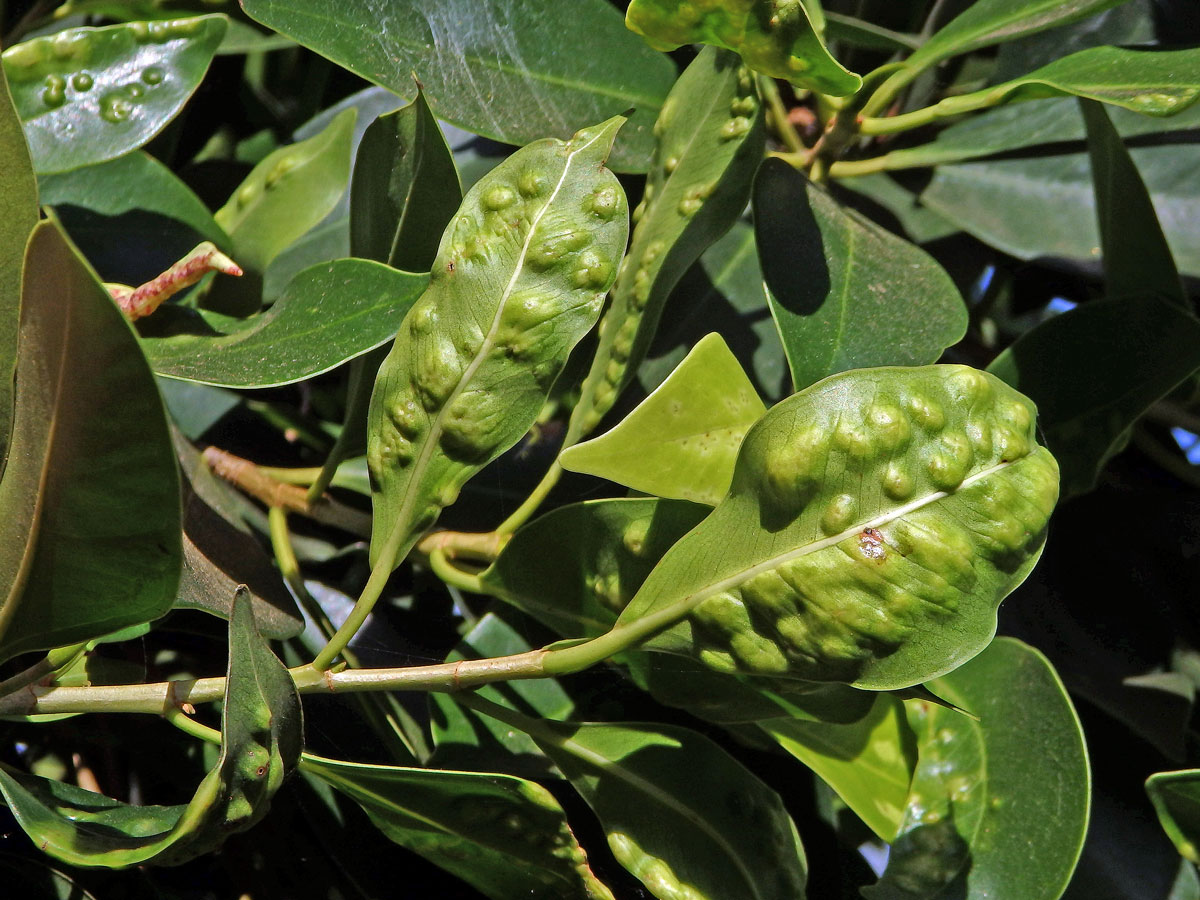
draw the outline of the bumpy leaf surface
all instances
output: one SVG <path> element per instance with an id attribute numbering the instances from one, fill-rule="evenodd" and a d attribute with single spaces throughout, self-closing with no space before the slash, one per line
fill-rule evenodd
<path id="1" fill-rule="evenodd" d="M 372 561 L 387 555 L 393 566 L 402 559 L 415 536 L 431 525 L 473 473 L 517 442 L 534 422 L 571 349 L 597 320 L 604 296 L 614 279 L 627 236 L 627 205 L 619 182 L 603 165 L 622 117 L 579 132 L 570 142 L 544 140 L 519 150 L 471 189 L 442 241 L 429 288 L 409 313 L 379 374 L 370 405 L 368 459 L 375 488 Z"/>
<path id="2" fill-rule="evenodd" d="M 74 28 L 11 46 L 1 57 L 28 138 L 37 172 L 58 172 L 115 158 L 146 143 L 176 115 L 200 82 L 226 30 L 227 19 L 219 14 L 187 19 L 137 22 L 100 28 Z"/>
<path id="3" fill-rule="evenodd" d="M 171 866 L 216 849 L 230 834 L 252 827 L 267 813 L 271 798 L 298 762 L 302 748 L 300 701 L 290 676 L 257 631 L 248 597 L 235 602 L 231 620 L 228 677 L 222 713 L 222 745 L 220 757 L 186 806 L 132 806 L 63 782 L 0 768 L 0 793 L 21 826 L 44 852 L 71 865 L 119 868 L 150 862 Z"/>
<path id="4" fill-rule="evenodd" d="M 642 201 L 634 212 L 635 231 L 599 330 L 599 345 L 572 416 L 564 444 L 569 445 L 596 426 L 630 380 L 646 354 L 668 296 L 683 275 L 709 245 L 729 229 L 745 209 L 754 171 L 762 157 L 764 142 L 763 118 L 752 74 L 730 53 L 705 47 L 673 87 L 655 125 L 656 147 Z"/>
<path id="5" fill-rule="evenodd" d="M 994 634 L 997 604 L 1030 572 L 1044 542 L 1047 521 L 1058 495 L 1058 472 L 1051 454 L 1036 444 L 1034 405 L 994 377 L 960 365 L 856 370 L 831 377 L 779 404 L 753 427 L 743 442 L 729 496 L 663 558 L 619 619 L 618 628 L 646 619 L 639 627 L 670 626 L 646 646 L 692 655 L 720 671 L 842 682 L 875 690 L 904 688 L 951 670 L 984 648 Z"/>
<path id="6" fill-rule="evenodd" d="M 635 0 L 628 7 L 626 23 L 632 30 L 647 37 L 651 44 L 659 49 L 672 50 L 689 43 L 706 43 L 738 52 L 751 68 L 772 77 L 785 79 L 796 85 L 834 96 L 844 96 L 854 93 L 861 85 L 861 78 L 842 67 L 826 49 L 820 34 L 824 21 L 818 4 L 793 0 Z"/>

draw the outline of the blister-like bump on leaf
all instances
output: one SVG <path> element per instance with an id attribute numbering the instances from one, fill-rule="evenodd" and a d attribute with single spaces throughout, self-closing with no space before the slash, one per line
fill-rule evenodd
<path id="1" fill-rule="evenodd" d="M 693 653 L 717 670 L 848 683 L 875 689 L 904 687 L 943 673 L 977 653 L 994 634 L 996 606 L 1027 574 L 1040 552 L 1058 491 L 1058 471 L 1052 456 L 1035 442 L 1035 411 L 1029 401 L 991 376 L 959 365 L 860 370 L 832 377 L 774 407 L 745 437 L 730 494 L 708 519 L 670 551 L 622 616 L 627 622 L 676 603 L 691 612 L 687 621 L 654 640 L 662 649 Z"/>

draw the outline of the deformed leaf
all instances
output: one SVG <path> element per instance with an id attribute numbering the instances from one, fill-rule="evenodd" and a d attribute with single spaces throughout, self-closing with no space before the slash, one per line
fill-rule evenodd
<path id="1" fill-rule="evenodd" d="M 441 243 L 430 286 L 405 319 L 377 379 L 369 411 L 368 459 L 375 489 L 371 560 L 393 568 L 474 473 L 517 442 L 534 422 L 571 349 L 593 325 L 616 272 L 627 237 L 627 206 L 620 184 L 603 165 L 622 116 L 579 132 L 569 143 L 548 139 L 518 150 L 471 189 Z"/>
<path id="2" fill-rule="evenodd" d="M 767 159 L 755 179 L 754 202 L 756 236 L 768 301 L 782 338 L 796 388 L 801 389 L 825 377 L 848 369 L 886 365 L 920 365 L 936 362 L 946 348 L 963 338 L 968 321 L 967 309 L 951 278 L 928 253 L 841 205 L 782 160 Z"/>
<path id="3" fill-rule="evenodd" d="M 749 428 L 766 410 L 737 359 L 717 333 L 705 336 L 662 385 L 615 427 L 599 438 L 566 449 L 559 459 L 566 470 L 596 475 L 657 496 L 714 505 L 727 493 L 740 443 Z"/>
<path id="4" fill-rule="evenodd" d="M 1100 103 L 1081 99 L 1080 104 L 1087 131 L 1106 280 L 1106 292 L 1111 297 L 1155 292 L 1189 310 L 1190 304 L 1147 189 L 1122 140 Z"/>
<path id="5" fill-rule="evenodd" d="M 613 900 L 610 891 L 591 873 L 585 853 L 570 830 L 561 807 L 550 792 L 534 782 L 501 774 L 365 765 L 305 755 L 304 771 L 355 800 L 387 838 L 424 856 L 495 900 Z"/>
<path id="6" fill-rule="evenodd" d="M 938 695 L 978 716 L 978 720 L 925 701 L 908 701 L 909 721 L 917 735 L 918 761 L 901 834 L 893 845 L 891 862 L 880 884 L 863 892 L 874 900 L 923 900 L 930 897 L 956 896 L 968 900 L 1010 896 L 1039 900 L 1058 900 L 1071 877 L 1087 830 L 1090 799 L 1090 778 L 1087 753 L 1079 721 L 1059 677 L 1041 653 L 1012 638 L 1001 638 L 963 666 L 929 685 Z"/>
<path id="7" fill-rule="evenodd" d="M 1200 778 L 1200 770 L 1189 770 L 1155 773 L 1147 779 L 1145 786 L 1163 828 L 1181 855 L 1194 863 L 1200 862 Z"/>
<path id="8" fill-rule="evenodd" d="M 686 271 L 710 245 L 732 226 L 745 208 L 754 171 L 762 158 L 765 137 L 762 110 L 752 75 L 733 54 L 710 47 L 701 51 L 672 89 L 654 128 L 658 141 L 641 203 L 633 213 L 636 228 L 599 330 L 599 342 L 563 441 L 568 447 L 598 424 L 633 377 L 649 348 L 668 297 Z"/>
<path id="9" fill-rule="evenodd" d="M 36 170 L 40 173 L 59 172 L 112 159 L 144 145 L 177 114 L 203 77 L 225 32 L 228 19 L 223 15 L 122 24 L 99 28 L 72 28 L 10 46 L 0 57 L 28 138 Z"/>
<path id="10" fill-rule="evenodd" d="M 792 900 L 803 896 L 808 868 L 799 836 L 778 795 L 720 747 L 694 731 L 665 725 L 547 723 L 531 735 L 569 779 L 600 818 L 615 858 L 661 900 L 677 898 L 718 898 L 753 897 L 762 900 Z"/>
<path id="11" fill-rule="evenodd" d="M 620 15 L 607 0 L 441 0 L 435 6 L 423 0 L 393 0 L 382 6 L 372 0 L 347 0 L 332 6 L 325 0 L 242 0 L 248 15 L 407 100 L 416 95 L 415 74 L 435 114 L 442 120 L 495 140 L 519 146 L 546 136 L 566 138 L 582 126 L 634 108 L 629 126 L 623 130 L 613 154 L 613 164 L 621 171 L 644 171 L 652 147 L 651 124 L 676 74 L 670 60 L 654 52 L 622 26 Z"/>
<path id="12" fill-rule="evenodd" d="M 823 17 L 814 22 L 820 6 L 798 0 L 643 0 L 632 0 L 626 15 L 626 25 L 643 36 L 657 49 L 672 50 L 689 43 L 703 43 L 725 48 L 740 54 L 748 66 L 771 77 L 785 79 L 795 85 L 837 97 L 851 95 L 861 87 L 862 79 L 839 64 L 822 41 Z"/>
<path id="13" fill-rule="evenodd" d="M 242 319 L 217 312 L 167 304 L 139 323 L 142 346 L 156 373 L 174 378 L 220 386 L 242 388 L 275 386 L 299 381 L 333 369 L 345 361 L 386 343 L 427 285 L 428 275 L 397 271 L 381 263 L 350 258 L 314 265 L 295 276 L 281 297 L 266 311 Z"/>
<path id="14" fill-rule="evenodd" d="M 300 701 L 290 676 L 257 631 L 249 601 L 237 600 L 230 623 L 229 662 L 222 716 L 222 745 L 219 759 L 186 806 L 132 806 L 67 783 L 0 768 L 0 793 L 20 825 L 43 852 L 70 865 L 121 868 L 149 862 L 172 866 L 216 849 L 230 834 L 252 827 L 267 813 L 270 799 L 299 761 L 302 747 Z"/>
<path id="15" fill-rule="evenodd" d="M 36 227 L 26 253 L 12 442 L 0 489 L 0 660 L 22 652 L 81 641 L 165 615 L 175 597 L 181 563 L 179 482 L 165 413 L 150 371 L 130 329 L 109 296 L 51 221 Z"/>
<path id="16" fill-rule="evenodd" d="M 1200 322 L 1177 305 L 1153 295 L 1093 301 L 1048 320 L 1022 336 L 993 361 L 988 370 L 1037 402 L 1047 445 L 1060 461 L 1064 497 L 1090 490 L 1107 461 L 1124 446 L 1126 430 L 1153 404 L 1200 367 Z"/>
<path id="17" fill-rule="evenodd" d="M 643 646 L 698 657 L 718 671 L 841 682 L 873 690 L 906 688 L 955 668 L 985 647 L 995 633 L 997 604 L 1024 579 L 1038 558 L 1058 491 L 1057 466 L 1048 451 L 1036 444 L 1034 405 L 996 378 L 961 365 L 857 370 L 833 376 L 778 404 L 753 426 L 742 444 L 730 493 L 709 517 L 671 548 L 623 612 L 616 629 L 666 629 Z"/>
<path id="18" fill-rule="evenodd" d="M 880 839 L 889 843 L 894 840 L 902 824 L 916 760 L 916 750 L 904 714 L 904 705 L 893 695 L 877 694 L 871 707 L 861 719 L 847 723 L 811 722 L 793 718 L 774 718 L 761 722 L 759 726 L 785 750 L 805 764 L 821 777 Z"/>

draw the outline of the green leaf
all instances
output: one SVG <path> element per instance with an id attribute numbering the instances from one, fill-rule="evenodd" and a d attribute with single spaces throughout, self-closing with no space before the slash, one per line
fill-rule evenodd
<path id="1" fill-rule="evenodd" d="M 852 16 L 833 12 L 826 12 L 827 25 L 826 34 L 831 41 L 844 43 L 850 46 L 876 50 L 895 51 L 916 50 L 920 45 L 921 41 L 918 35 L 899 32 L 884 27 L 876 23 Z"/>
<path id="2" fill-rule="evenodd" d="M 534 782 L 495 773 L 476 773 L 357 764 L 306 755 L 303 770 L 358 802 L 378 828 L 392 841 L 418 853 L 497 900 L 612 900 L 612 894 L 591 874 L 585 854 L 569 828 L 564 813 L 551 793 Z"/>
<path id="3" fill-rule="evenodd" d="M 412 103 L 394 112 L 379 117 L 368 127 L 359 146 L 351 186 L 351 250 L 354 256 L 376 260 L 400 269 L 418 272 L 430 269 L 436 254 L 439 240 L 463 197 L 452 155 L 439 126 L 421 93 Z"/>
<path id="4" fill-rule="evenodd" d="M 489 593 L 499 597 L 567 638 L 603 635 L 666 551 L 711 511 L 689 502 L 642 498 L 592 501 L 561 507 L 539 517 L 515 532 L 490 568 L 480 575 Z"/>
<path id="5" fill-rule="evenodd" d="M 702 43 L 724 48 L 739 53 L 750 68 L 774 78 L 784 79 L 799 87 L 838 97 L 854 94 L 862 86 L 862 79 L 839 64 L 825 46 L 811 10 L 800 0 L 779 3 L 774 0 L 633 0 L 627 9 L 626 24 L 631 30 L 644 36 L 656 49 L 673 50 L 685 44 Z"/>
<path id="6" fill-rule="evenodd" d="M 1029 396 L 1038 406 L 1047 445 L 1059 460 L 1064 497 L 1090 490 L 1107 461 L 1124 446 L 1127 429 L 1153 404 L 1200 367 L 1200 322 L 1173 303 L 1150 295 L 1093 301 L 1044 322 L 1021 337 L 994 360 L 988 370 Z"/>
<path id="7" fill-rule="evenodd" d="M 186 806 L 132 806 L 69 784 L 0 767 L 0 792 L 19 824 L 44 853 L 71 865 L 122 868 L 148 862 L 172 866 L 217 849 L 230 834 L 252 827 L 266 815 L 271 798 L 300 759 L 302 741 L 300 700 L 289 674 L 257 632 L 249 601 L 235 602 L 230 625 L 229 666 L 222 715 L 221 755 Z"/>
<path id="8" fill-rule="evenodd" d="M 954 55 L 965 54 L 984 47 L 1012 40 L 1050 28 L 1082 19 L 1117 5 L 1125 0 L 976 0 L 963 12 L 938 31 L 904 62 L 911 69 L 924 69 Z"/>
<path id="9" fill-rule="evenodd" d="M 167 304 L 139 323 L 142 347 L 156 372 L 174 378 L 222 386 L 243 388 L 275 386 L 299 381 L 330 370 L 350 359 L 386 343 L 428 283 L 428 276 L 398 271 L 379 263 L 351 258 L 315 265 L 297 275 L 279 299 L 266 311 L 243 319 L 211 311 Z"/>
<path id="10" fill-rule="evenodd" d="M 969 319 L 956 285 L 929 254 L 841 205 L 782 160 L 766 160 L 756 177 L 754 202 L 757 242 L 770 307 L 780 332 L 797 390 L 846 369 L 885 365 L 920 365 L 935 362 L 946 348 L 962 338 Z"/>
<path id="11" fill-rule="evenodd" d="M 882 841 L 891 842 L 901 827 L 916 759 L 916 752 L 904 715 L 904 705 L 893 695 L 877 694 L 867 714 L 859 720 L 845 724 L 803 721 L 795 718 L 773 718 L 761 723 L 760 727 L 790 753 L 821 777 Z"/>
<path id="12" fill-rule="evenodd" d="M 938 167 L 920 201 L 986 243 L 1022 259 L 1059 258 L 1095 262 L 1100 254 L 1090 162 L 1084 151 Z M 1200 196 L 1200 183 L 1190 175 L 1200 166 L 1200 143 L 1172 143 L 1134 148 L 1129 152 L 1146 185 L 1181 273 L 1200 276 L 1200 223 L 1192 213 Z"/>
<path id="13" fill-rule="evenodd" d="M 1087 126 L 1108 296 L 1116 297 L 1146 293 L 1156 293 L 1175 302 L 1185 310 L 1190 310 L 1190 304 L 1146 187 L 1126 148 L 1101 104 L 1081 99 L 1082 113 Z"/>
<path id="14" fill-rule="evenodd" d="M 793 900 L 804 895 L 807 867 L 802 844 L 779 796 L 715 743 L 690 730 L 662 725 L 544 723 L 531 735 L 564 773 L 600 818 L 615 858 L 661 900 L 682 897 Z"/>
<path id="15" fill-rule="evenodd" d="M 25 127 L 36 170 L 40 173 L 59 172 L 113 159 L 145 144 L 175 117 L 201 81 L 226 30 L 227 18 L 219 14 L 193 18 L 122 24 L 99 28 L 74 28 L 26 41 L 6 49 L 0 58 L 11 85 L 16 106 Z"/>
<path id="16" fill-rule="evenodd" d="M 618 117 L 578 133 L 568 144 L 550 138 L 520 149 L 471 188 L 441 243 L 430 286 L 406 318 L 377 380 L 369 411 L 368 459 L 375 486 L 371 561 L 393 568 L 474 473 L 517 442 L 535 421 L 572 348 L 594 324 L 617 269 L 627 237 L 626 201 L 619 182 L 602 164 L 623 118 Z"/>
<path id="17" fill-rule="evenodd" d="M 969 900 L 1008 896 L 1032 900 L 1056 900 L 1063 894 L 1078 859 L 1087 829 L 1090 798 L 1090 778 L 1087 752 L 1080 723 L 1057 673 L 1040 652 L 1012 638 L 1000 638 L 970 662 L 928 686 L 940 696 L 978 716 L 978 720 L 923 701 L 909 701 L 909 719 L 918 740 L 918 763 L 906 812 L 904 830 L 893 846 L 891 863 L 880 884 L 863 892 L 874 900 L 911 900 L 954 896 Z"/>
<path id="18" fill-rule="evenodd" d="M 17 364 L 22 269 L 26 246 L 30 233 L 38 221 L 38 193 L 28 149 L 3 71 L 0 66 L 0 158 L 6 162 L 0 168 L 0 476 L 4 470 L 12 421 L 14 396 L 13 381 Z"/>
<path id="19" fill-rule="evenodd" d="M 310 138 L 275 150 L 258 163 L 215 216 L 217 223 L 228 232 L 232 242 L 230 255 L 247 271 L 261 273 L 278 254 L 317 224 L 332 210 L 347 189 L 351 165 L 351 142 L 356 111 L 348 108 L 335 117 L 324 130 Z"/>
<path id="20" fill-rule="evenodd" d="M 185 225 L 194 233 L 176 259 L 201 240 L 207 240 L 224 247 L 229 247 L 229 238 L 194 192 L 167 167 L 150 155 L 138 151 L 101 164 L 87 166 L 63 173 L 42 176 L 39 180 L 41 204 L 52 207 L 67 206 L 80 207 L 103 217 L 114 217 L 137 211 L 163 217 Z"/>
<path id="21" fill-rule="evenodd" d="M 559 459 L 564 469 L 604 477 L 633 489 L 663 497 L 716 505 L 728 490 L 738 449 L 747 430 L 766 410 L 740 364 L 719 334 L 705 336 L 660 387 L 610 431 L 598 438 L 566 449 Z"/>
<path id="22" fill-rule="evenodd" d="M 689 267 L 739 218 L 747 203 L 753 173 L 765 152 L 763 116 L 753 77 L 732 53 L 706 47 L 678 79 L 654 127 L 658 140 L 642 200 L 632 216 L 637 226 L 599 331 L 599 343 L 563 443 L 570 445 L 597 425 L 631 379 L 648 350 L 669 295 Z"/>
<path id="23" fill-rule="evenodd" d="M 1194 863 L 1200 860 L 1200 850 L 1197 845 L 1200 835 L 1200 770 L 1189 770 L 1155 773 L 1147 779 L 1145 786 L 1163 828 L 1181 855 Z"/>
<path id="24" fill-rule="evenodd" d="M 908 687 L 953 669 L 980 651 L 993 638 L 998 603 L 1024 579 L 1039 556 L 1058 486 L 1056 462 L 1036 441 L 1033 404 L 994 377 L 960 365 L 856 370 L 833 376 L 775 406 L 746 434 L 729 494 L 709 517 L 668 551 L 619 618 L 617 629 L 671 626 L 644 646 L 698 657 L 717 671 L 840 682 L 877 691 Z"/>
<path id="25" fill-rule="evenodd" d="M 569 5 L 553 0 L 440 0 L 435 9 L 420 0 L 397 0 L 382 7 L 370 0 L 355 0 L 331 6 L 323 0 L 244 0 L 243 7 L 250 16 L 407 100 L 415 96 L 414 74 L 437 117 L 471 132 L 518 146 L 550 135 L 565 138 L 583 126 L 634 108 L 629 126 L 614 151 L 613 166 L 622 171 L 644 171 L 652 148 L 651 125 L 676 74 L 670 60 L 650 50 L 623 27 L 619 15 L 606 0 L 573 0 Z"/>
<path id="26" fill-rule="evenodd" d="M 484 771 L 494 770 L 499 766 L 509 773 L 532 777 L 545 775 L 548 765 L 534 742 L 525 734 L 461 705 L 448 695 L 436 693 L 429 696 L 432 707 L 432 734 L 438 750 L 431 762 L 438 767 Z M 533 712 L 543 719 L 561 720 L 569 717 L 574 708 L 574 703 L 555 679 L 538 679 L 483 686 L 474 693 L 494 703 Z M 487 613 L 447 658 L 447 662 L 512 655 L 533 649 L 514 627 L 494 613 Z M 529 771 L 514 771 L 517 765 Z M 506 753 L 516 758 L 506 761 Z"/>
<path id="27" fill-rule="evenodd" d="M 36 227 L 26 253 L 12 444 L 0 487 L 0 657 L 81 641 L 164 615 L 174 601 L 181 563 L 179 482 L 165 414 L 150 371 L 129 326 L 107 294 L 52 222 Z"/>
<path id="28" fill-rule="evenodd" d="M 231 619 L 239 586 L 248 596 L 259 632 L 271 639 L 285 639 L 297 636 L 304 630 L 304 620 L 273 562 L 253 538 L 204 501 L 191 487 L 189 476 L 184 472 L 183 565 L 175 608 L 198 609 L 226 619 Z"/>

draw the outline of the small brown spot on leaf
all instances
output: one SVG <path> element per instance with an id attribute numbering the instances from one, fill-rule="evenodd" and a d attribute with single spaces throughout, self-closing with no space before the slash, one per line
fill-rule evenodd
<path id="1" fill-rule="evenodd" d="M 874 528 L 868 528 L 859 534 L 859 549 L 866 558 L 881 562 L 887 557 L 887 551 L 882 533 Z"/>

